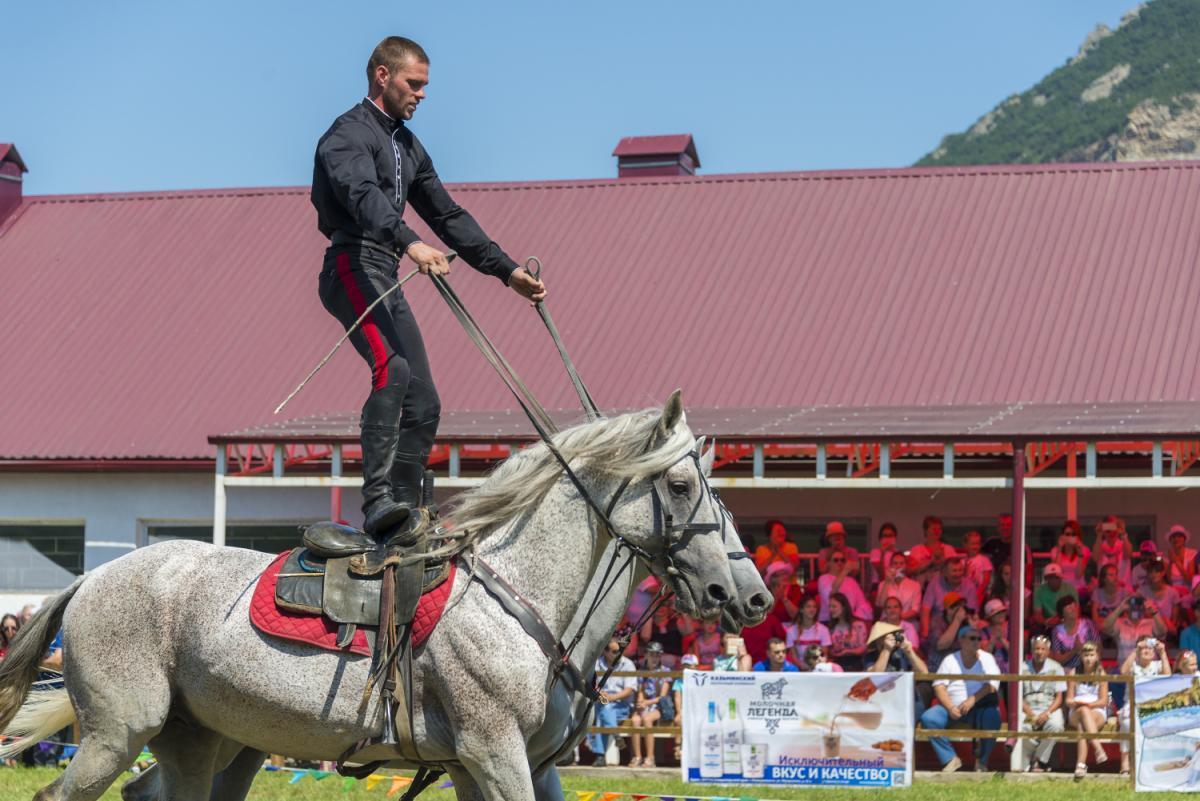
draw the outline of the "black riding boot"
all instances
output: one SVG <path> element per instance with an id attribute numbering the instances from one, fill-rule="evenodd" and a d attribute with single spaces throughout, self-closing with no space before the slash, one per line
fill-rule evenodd
<path id="1" fill-rule="evenodd" d="M 426 465 L 439 421 L 435 419 L 419 425 L 400 429 L 395 458 L 392 464 L 391 475 L 392 496 L 395 502 L 411 509 L 418 509 L 422 503 L 422 485 Z M 391 539 L 397 539 L 401 545 L 409 544 L 406 535 L 411 531 L 412 525 L 406 525 L 391 533 Z M 406 522 L 415 522 L 418 517 L 414 515 Z M 385 529 L 379 529 L 380 536 L 385 533 Z"/>
<path id="2" fill-rule="evenodd" d="M 400 387 L 386 386 L 373 392 L 363 407 L 361 422 L 361 438 L 363 465 L 363 498 L 364 530 L 374 536 L 402 523 L 407 519 L 411 505 L 400 504 L 394 499 L 391 476 L 400 435 L 399 422 L 403 392 Z"/>

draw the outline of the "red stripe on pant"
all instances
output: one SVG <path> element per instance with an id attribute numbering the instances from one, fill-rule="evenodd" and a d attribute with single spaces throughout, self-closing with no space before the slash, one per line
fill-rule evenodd
<path id="1" fill-rule="evenodd" d="M 387 384 L 387 370 L 388 354 L 378 327 L 370 316 L 362 324 L 360 329 L 366 339 L 373 357 L 372 374 L 372 390 L 379 390 Z M 352 274 L 349 254 L 342 253 L 337 256 L 336 264 L 338 275 L 357 316 L 361 316 L 368 306 L 366 301 Z"/>

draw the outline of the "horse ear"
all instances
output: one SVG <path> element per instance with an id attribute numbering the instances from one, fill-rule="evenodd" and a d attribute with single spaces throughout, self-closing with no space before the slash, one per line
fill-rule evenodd
<path id="1" fill-rule="evenodd" d="M 705 440 L 704 436 L 697 439 L 697 452 L 701 453 L 700 460 L 700 466 L 703 474 L 706 478 L 711 477 L 711 473 L 714 465 L 716 449 L 714 441 L 707 451 L 703 451 L 703 445 Z"/>
<path id="2" fill-rule="evenodd" d="M 683 418 L 683 408 L 681 398 L 681 389 L 676 389 L 667 400 L 661 417 L 659 423 L 659 430 L 662 435 L 669 435 Z"/>

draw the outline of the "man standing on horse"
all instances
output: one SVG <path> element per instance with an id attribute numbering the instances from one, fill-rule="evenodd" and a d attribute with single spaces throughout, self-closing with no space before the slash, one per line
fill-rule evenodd
<path id="1" fill-rule="evenodd" d="M 317 144 L 311 200 L 318 213 L 318 229 L 330 239 L 318 285 L 324 307 L 348 330 L 369 305 L 397 282 L 398 261 L 407 256 L 423 274 L 448 275 L 447 255 L 422 240 L 401 218 L 408 203 L 436 234 L 477 271 L 498 278 L 522 297 L 537 303 L 547 295 L 543 283 L 518 266 L 446 192 L 423 145 L 405 125 L 423 99 L 429 79 L 429 57 L 417 42 L 395 36 L 384 39 L 374 50 L 367 65 L 368 96 L 337 119 Z M 417 321 L 399 289 L 374 310 L 350 339 L 372 370 L 372 390 L 361 410 L 364 530 L 380 539 L 409 520 L 411 511 L 420 505 L 422 479 L 439 421 L 440 404 Z"/>

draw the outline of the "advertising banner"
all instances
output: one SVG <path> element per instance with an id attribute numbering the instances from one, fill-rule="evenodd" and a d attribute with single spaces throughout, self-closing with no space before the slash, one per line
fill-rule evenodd
<path id="1" fill-rule="evenodd" d="M 710 672 L 689 670 L 684 672 L 682 774 L 685 782 L 870 787 L 902 787 L 911 785 L 914 720 L 914 689 L 911 673 L 882 673 Z"/>
<path id="2" fill-rule="evenodd" d="M 1136 788 L 1140 791 L 1173 791 L 1194 792 L 1200 790 L 1200 677 L 1180 675 L 1139 679 L 1136 684 Z"/>

